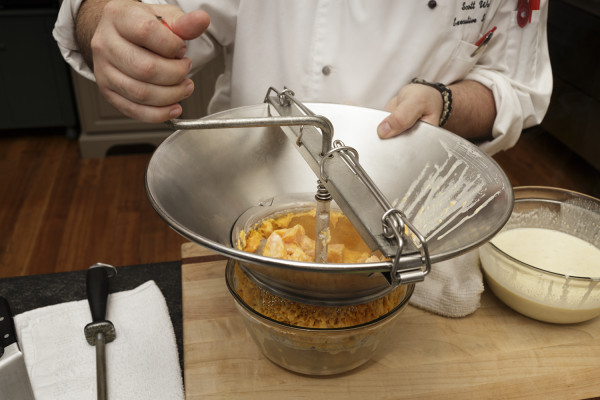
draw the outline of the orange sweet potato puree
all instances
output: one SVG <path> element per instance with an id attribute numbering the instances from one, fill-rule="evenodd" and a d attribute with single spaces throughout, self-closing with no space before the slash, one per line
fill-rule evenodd
<path id="1" fill-rule="evenodd" d="M 261 242 L 265 243 L 262 255 L 276 258 L 300 261 L 315 262 L 315 209 L 309 211 L 297 213 L 289 213 L 264 220 L 257 226 L 241 237 L 238 247 L 245 251 L 254 253 L 259 249 Z M 328 247 L 328 263 L 359 263 L 380 261 L 380 257 L 373 254 L 349 221 L 340 211 L 331 211 Z"/>
<path id="2" fill-rule="evenodd" d="M 364 304 L 345 306 L 322 306 L 300 303 L 277 296 L 261 288 L 251 281 L 237 265 L 235 274 L 236 284 L 236 291 L 246 304 L 264 316 L 289 325 L 310 328 L 343 328 L 367 323 L 388 313 L 396 307 L 404 296 L 405 286 L 400 286 L 384 296 Z M 315 210 L 298 213 L 290 213 L 265 220 L 249 231 L 247 235 L 243 234 L 237 246 L 245 251 L 256 252 L 264 241 L 264 250 L 262 255 L 284 259 L 302 261 L 314 261 L 315 253 Z M 346 217 L 340 212 L 331 212 L 330 231 L 328 246 L 328 262 L 341 263 L 358 263 L 379 261 L 380 257 L 372 253 L 360 237 Z"/>

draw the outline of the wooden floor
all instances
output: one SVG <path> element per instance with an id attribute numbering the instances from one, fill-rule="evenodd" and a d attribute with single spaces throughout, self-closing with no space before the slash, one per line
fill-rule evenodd
<path id="1" fill-rule="evenodd" d="M 98 261 L 118 266 L 177 260 L 180 258 L 180 246 L 185 240 L 171 230 L 157 215 L 148 202 L 144 188 L 144 171 L 151 154 L 120 155 L 99 159 L 80 159 L 77 142 L 70 140 L 59 134 L 35 134 L 31 135 L 0 136 L 0 277 L 17 276 L 86 269 Z M 513 185 L 537 185 L 561 187 L 600 197 L 600 173 L 576 156 L 550 135 L 536 128 L 525 131 L 516 147 L 494 157 L 506 172 Z"/>

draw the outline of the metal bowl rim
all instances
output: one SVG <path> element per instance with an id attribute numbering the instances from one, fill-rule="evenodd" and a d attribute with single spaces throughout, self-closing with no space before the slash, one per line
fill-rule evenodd
<path id="1" fill-rule="evenodd" d="M 393 270 L 393 261 L 387 261 L 371 263 L 338 264 L 332 263 L 323 264 L 319 263 L 285 260 L 245 252 L 222 244 L 199 235 L 172 218 L 165 212 L 151 193 L 149 185 L 149 174 L 151 165 L 155 159 L 153 155 L 149 161 L 146 169 L 144 182 L 147 196 L 152 206 L 162 219 L 174 230 L 182 236 L 192 241 L 217 252 L 238 260 L 273 267 L 309 272 L 338 273 L 364 273 L 387 272 Z M 432 264 L 458 256 L 474 249 L 489 241 L 493 236 L 499 232 L 508 220 L 512 212 L 512 207 L 509 207 L 497 222 L 495 227 L 477 241 L 459 248 L 435 254 L 430 256 Z M 414 267 L 423 265 L 421 254 L 417 252 L 402 255 L 400 264 L 407 267 Z M 202 119 L 217 118 L 227 115 L 236 110 L 252 110 L 268 106 L 264 104 L 249 105 L 219 112 L 202 118 Z M 317 105 L 333 105 L 379 112 L 383 111 L 365 107 L 322 102 L 309 102 L 306 106 Z M 185 134 L 186 130 L 182 129 L 174 132 L 161 143 L 156 150 L 156 153 L 164 149 L 164 145 L 174 140 L 179 136 Z M 489 157 L 490 162 L 498 167 L 498 171 L 504 178 L 505 183 L 509 181 L 505 173 L 493 158 Z M 509 185 L 505 191 L 512 205 L 514 199 L 513 188 Z M 460 137 L 456 137 L 459 141 L 463 141 L 472 145 L 475 151 L 487 156 L 480 148 Z M 414 128 L 421 122 L 417 122 Z"/>

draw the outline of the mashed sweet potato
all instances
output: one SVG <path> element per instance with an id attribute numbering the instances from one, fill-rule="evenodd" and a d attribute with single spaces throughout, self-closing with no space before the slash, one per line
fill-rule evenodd
<path id="1" fill-rule="evenodd" d="M 322 306 L 300 303 L 277 296 L 259 287 L 247 277 L 245 273 L 236 265 L 235 277 L 236 281 L 236 291 L 245 303 L 259 313 L 269 318 L 289 325 L 310 328 L 341 328 L 355 326 L 369 322 L 389 313 L 396 307 L 404 296 L 404 286 L 399 286 L 388 294 L 372 301 L 358 305 L 338 306 Z"/>
<path id="2" fill-rule="evenodd" d="M 320 306 L 296 302 L 275 295 L 259 287 L 247 277 L 237 265 L 235 274 L 236 284 L 236 291 L 246 304 L 264 316 L 289 325 L 310 328 L 343 328 L 367 323 L 388 313 L 396 307 L 404 296 L 405 287 L 400 286 L 384 296 L 369 302 L 357 305 L 339 306 Z M 263 221 L 248 232 L 241 235 L 238 247 L 249 252 L 257 252 L 262 247 L 262 255 L 289 260 L 313 262 L 315 257 L 315 210 L 298 213 L 289 213 Z M 371 252 L 347 219 L 341 212 L 331 212 L 330 231 L 328 246 L 328 263 L 359 263 L 380 261 L 381 257 Z"/>

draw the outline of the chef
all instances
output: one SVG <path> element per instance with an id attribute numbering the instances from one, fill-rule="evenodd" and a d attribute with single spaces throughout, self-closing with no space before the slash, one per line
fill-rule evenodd
<path id="1" fill-rule="evenodd" d="M 391 114 L 377 129 L 381 138 L 398 135 L 420 119 L 479 142 L 481 147 L 490 154 L 509 148 L 516 143 L 523 129 L 540 123 L 549 104 L 552 82 L 546 35 L 547 0 L 470 0 L 352 1 L 316 0 L 291 1 L 197 0 L 146 0 L 142 3 L 131 0 L 64 0 L 53 33 L 65 58 L 78 73 L 97 82 L 101 92 L 110 103 L 130 117 L 149 122 L 158 122 L 177 117 L 182 111 L 178 102 L 191 95 L 194 86 L 189 76 L 221 53 L 225 58 L 225 70 L 216 83 L 216 91 L 209 106 L 209 113 L 240 106 L 261 103 L 268 87 L 290 87 L 302 101 L 335 102 L 388 110 Z"/>
<path id="2" fill-rule="evenodd" d="M 552 77 L 546 38 L 547 0 L 412 0 L 408 1 L 358 0 L 249 1 L 243 0 L 154 0 L 64 0 L 53 33 L 65 58 L 78 73 L 97 82 L 100 91 L 109 102 L 126 115 L 143 121 L 158 122 L 177 117 L 182 111 L 179 101 L 191 95 L 194 88 L 189 76 L 222 53 L 226 68 L 217 81 L 215 93 L 209 105 L 209 113 L 242 106 L 262 103 L 267 89 L 289 87 L 302 102 L 335 102 L 391 111 L 378 126 L 377 133 L 383 139 L 400 134 L 420 120 L 439 126 L 478 143 L 489 155 L 509 148 L 516 143 L 523 129 L 540 123 L 548 107 L 552 88 Z M 418 285 L 410 303 L 442 315 L 457 317 L 470 314 L 478 308 L 483 285 L 477 252 L 473 251 L 460 257 L 436 264 L 424 282 Z"/>

